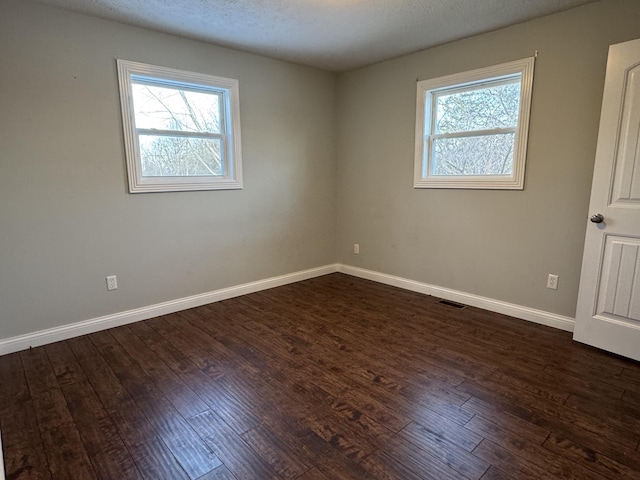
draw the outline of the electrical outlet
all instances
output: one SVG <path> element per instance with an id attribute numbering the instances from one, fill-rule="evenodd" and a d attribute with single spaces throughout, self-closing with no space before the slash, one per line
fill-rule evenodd
<path id="1" fill-rule="evenodd" d="M 114 274 L 113 276 L 107 276 L 106 278 L 107 290 L 116 290 L 118 287 L 117 282 L 117 278 Z"/>
<path id="2" fill-rule="evenodd" d="M 547 288 L 557 290 L 558 286 L 558 282 L 559 278 L 558 275 L 550 274 L 548 276 L 547 284 Z"/>
<path id="3" fill-rule="evenodd" d="M 359 244 L 355 243 L 353 246 L 353 253 L 355 254 L 359 254 L 360 252 L 360 248 Z"/>

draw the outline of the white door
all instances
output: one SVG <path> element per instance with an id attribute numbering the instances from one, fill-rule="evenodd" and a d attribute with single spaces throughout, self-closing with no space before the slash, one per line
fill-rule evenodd
<path id="1" fill-rule="evenodd" d="M 640 361 L 640 39 L 611 46 L 609 52 L 590 206 L 591 221 L 587 228 L 574 335 L 573 339 Z"/>

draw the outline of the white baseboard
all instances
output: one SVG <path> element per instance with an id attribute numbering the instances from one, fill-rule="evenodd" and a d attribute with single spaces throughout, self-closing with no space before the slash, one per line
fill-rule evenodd
<path id="1" fill-rule="evenodd" d="M 433 285 L 395 276 L 341 264 L 332 264 L 324 266 L 248 283 L 148 306 L 108 315 L 75 323 L 0 340 L 0 355 L 7 354 L 115 327 L 243 295 L 332 273 L 339 272 L 393 286 L 446 299 L 567 331 L 573 331 L 575 319 L 556 314 Z"/>
<path id="2" fill-rule="evenodd" d="M 576 321 L 573 318 L 489 298 L 424 283 L 400 277 L 347 265 L 339 264 L 337 268 L 339 272 L 412 291 L 421 293 L 453 301 L 540 324 L 572 332 Z"/>
<path id="3" fill-rule="evenodd" d="M 8 354 L 22 350 L 76 337 L 119 326 L 168 314 L 227 299 L 328 274 L 338 272 L 338 264 L 333 264 L 235 286 L 139 308 L 100 317 L 75 323 L 0 340 L 0 355 Z"/>

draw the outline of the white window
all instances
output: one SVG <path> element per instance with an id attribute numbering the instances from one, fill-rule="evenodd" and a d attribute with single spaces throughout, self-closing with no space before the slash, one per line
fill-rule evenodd
<path id="1" fill-rule="evenodd" d="M 147 192 L 228 189 L 242 188 L 238 80 L 121 60 L 117 62 L 130 193 Z"/>
<path id="2" fill-rule="evenodd" d="M 414 187 L 421 188 L 523 189 L 529 117 L 532 89 L 534 57 L 500 65 L 418 82 L 417 89 L 416 144 Z"/>

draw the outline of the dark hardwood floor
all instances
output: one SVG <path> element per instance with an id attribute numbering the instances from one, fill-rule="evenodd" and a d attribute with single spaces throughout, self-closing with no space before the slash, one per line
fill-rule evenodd
<path id="1" fill-rule="evenodd" d="M 439 303 L 437 299 L 339 274 L 334 274 L 38 348 L 0 357 L 0 421 L 7 479 L 199 479 L 206 480 L 239 479 L 408 479 L 640 479 L 640 364 L 572 342 L 568 333 L 469 307 L 461 309 Z"/>

